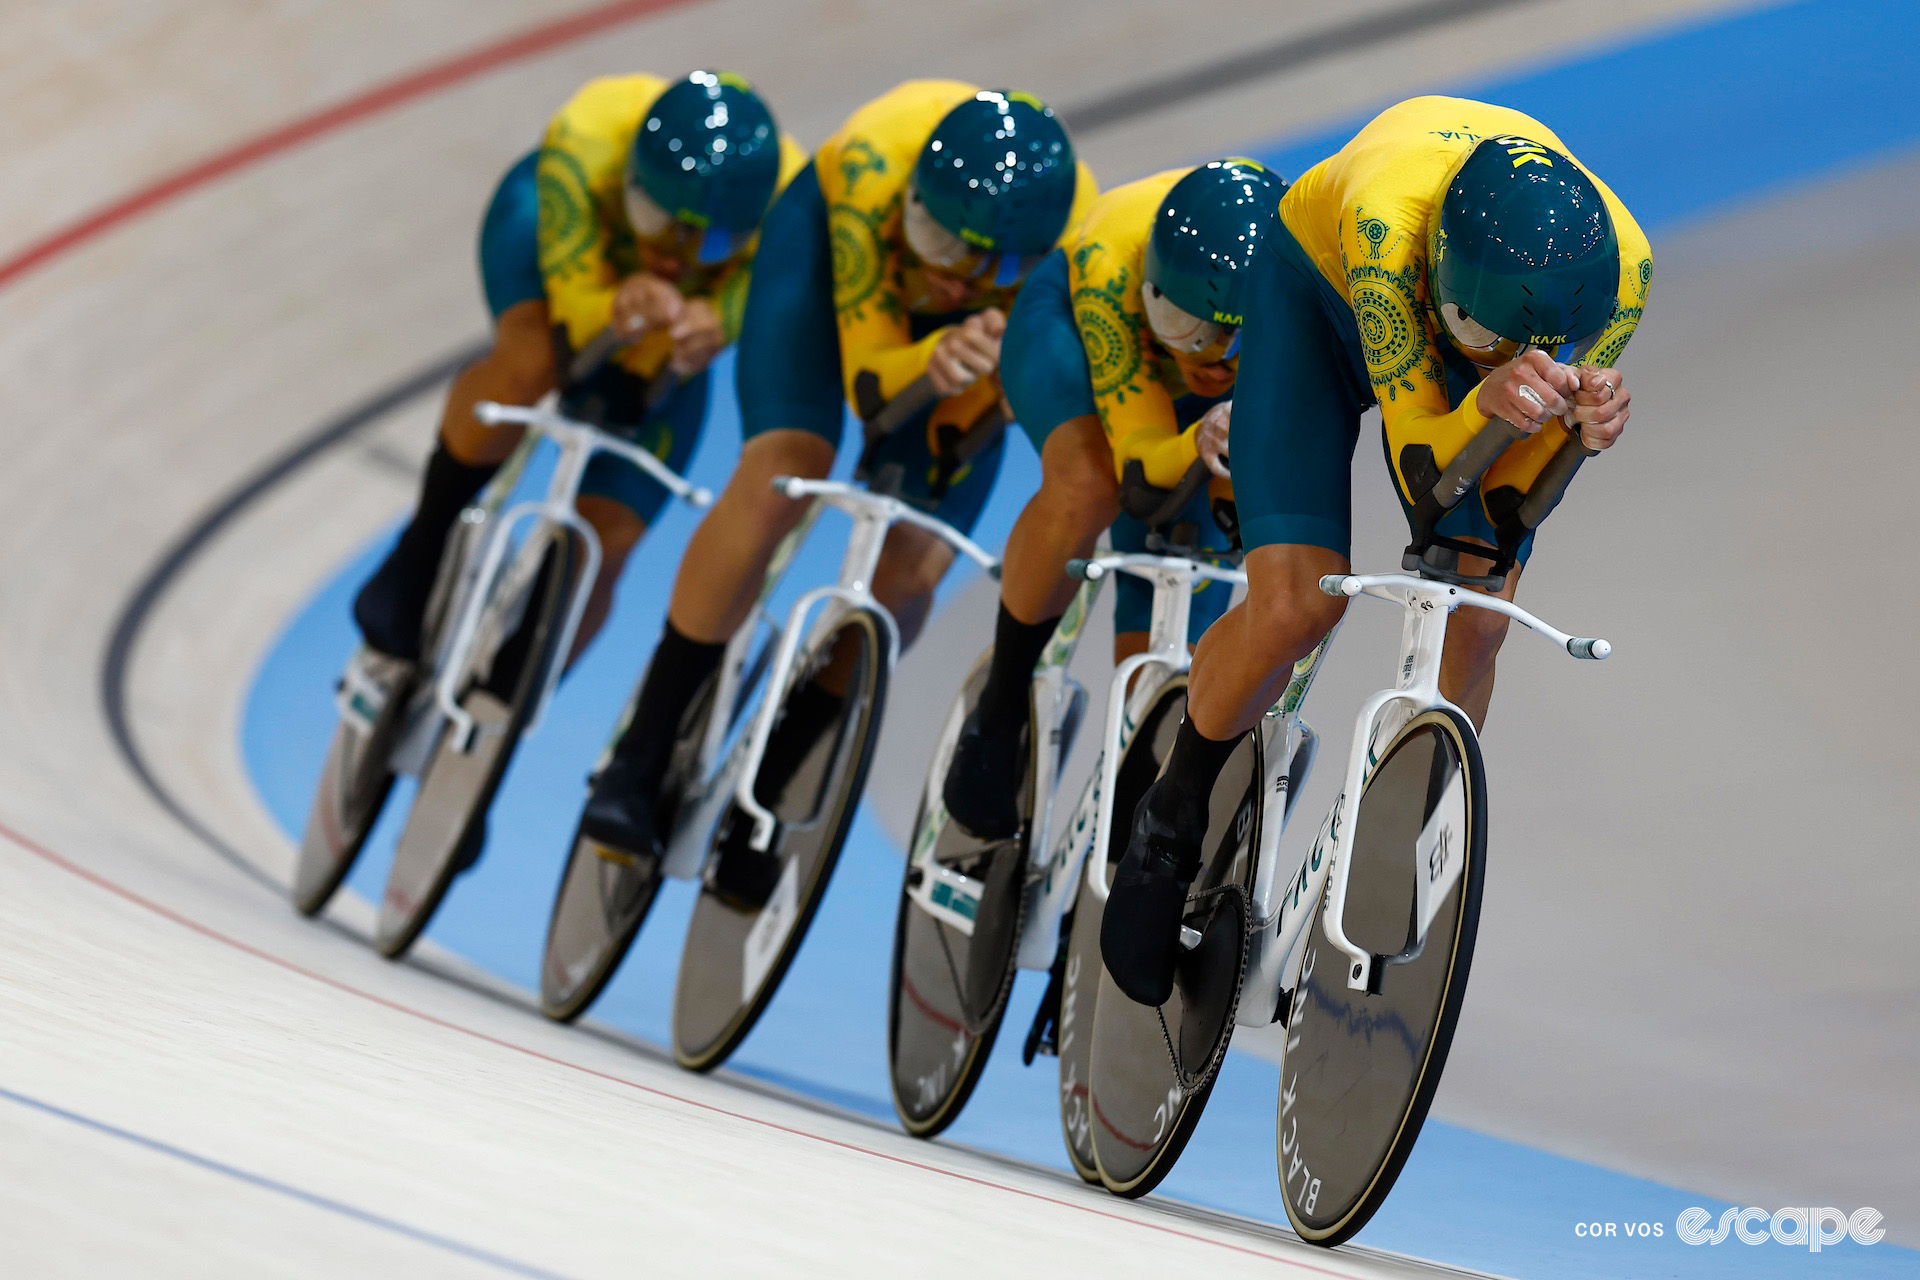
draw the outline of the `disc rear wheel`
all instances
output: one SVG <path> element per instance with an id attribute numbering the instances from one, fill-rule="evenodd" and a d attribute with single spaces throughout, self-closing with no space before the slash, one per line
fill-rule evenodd
<path id="1" fill-rule="evenodd" d="M 1101 966 L 1093 1020 L 1088 1100 L 1092 1150 L 1102 1183 L 1113 1193 L 1131 1197 L 1146 1195 L 1170 1172 L 1198 1123 L 1230 1041 L 1245 973 L 1250 935 L 1250 904 L 1264 772 L 1261 734 L 1248 734 L 1225 764 L 1213 789 L 1200 869 L 1190 889 L 1182 922 L 1193 941 L 1178 951 L 1172 995 L 1161 1007 L 1141 1006 L 1122 994 Z M 1170 680 L 1160 694 L 1151 721 L 1157 732 L 1137 735 L 1121 766 L 1126 785 L 1116 788 L 1112 838 L 1115 863 L 1125 853 L 1137 800 L 1158 773 L 1185 710 L 1186 678 Z"/>
<path id="2" fill-rule="evenodd" d="M 945 772 L 929 777 L 916 822 L 898 908 L 890 973 L 888 1042 L 891 1092 L 896 1113 L 908 1134 L 930 1138 L 950 1125 L 964 1107 L 986 1065 L 1003 1018 L 1015 974 L 1015 961 L 1027 906 L 1028 837 L 1035 807 L 1033 753 L 1029 744 L 1016 802 L 1021 827 L 1013 838 L 982 842 L 950 819 L 940 798 Z M 992 651 L 978 660 L 951 713 L 941 759 L 950 759 L 952 744 L 984 685 Z"/>
<path id="3" fill-rule="evenodd" d="M 386 801 L 394 780 L 388 760 L 413 691 L 414 664 L 362 649 L 342 679 L 341 699 L 344 708 L 328 749 L 298 853 L 291 895 L 294 906 L 302 915 L 313 916 L 323 909 L 350 873 Z"/>
<path id="4" fill-rule="evenodd" d="M 662 880 L 661 859 L 654 852 L 614 849 L 587 838 L 576 828 L 572 850 L 562 875 L 549 925 L 542 968 L 541 1007 L 546 1016 L 565 1023 L 575 1020 L 596 1000 L 623 960 L 657 897 Z M 681 720 L 662 789 L 663 797 L 677 799 L 694 780 L 719 680 L 710 675 Z M 657 827 L 663 833 L 672 831 L 677 805 L 663 802 L 657 815 Z"/>

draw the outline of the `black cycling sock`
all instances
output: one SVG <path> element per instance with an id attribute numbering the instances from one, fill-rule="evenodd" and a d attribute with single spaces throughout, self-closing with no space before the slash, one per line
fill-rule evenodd
<path id="1" fill-rule="evenodd" d="M 1147 793 L 1155 816 L 1179 829 L 1197 821 L 1204 824 L 1214 782 L 1244 735 L 1237 735 L 1223 742 L 1202 736 L 1188 718 L 1183 718 L 1158 785 Z"/>
<path id="2" fill-rule="evenodd" d="M 1013 617 L 1002 602 L 998 608 L 993 654 L 987 679 L 977 704 L 978 722 L 983 730 L 996 735 L 1016 732 L 1029 715 L 1029 691 L 1034 668 L 1059 622 L 1058 615 L 1034 624 L 1023 623 Z"/>
<path id="3" fill-rule="evenodd" d="M 460 462 L 448 450 L 444 441 L 438 439 L 424 469 L 420 496 L 412 517 L 383 563 L 355 599 L 355 618 L 368 642 L 383 651 L 411 659 L 418 656 L 420 624 L 450 530 L 461 512 L 499 470 L 499 464 L 472 465 Z"/>
<path id="4" fill-rule="evenodd" d="M 725 644 L 696 642 L 679 632 L 668 621 L 645 676 L 632 719 L 615 748 L 615 755 L 630 761 L 645 784 L 656 784 L 665 771 L 680 721 L 707 677 L 717 668 L 726 648 Z"/>

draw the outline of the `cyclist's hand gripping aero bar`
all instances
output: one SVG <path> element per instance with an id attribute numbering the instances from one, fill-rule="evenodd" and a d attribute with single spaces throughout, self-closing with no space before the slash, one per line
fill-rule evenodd
<path id="1" fill-rule="evenodd" d="M 1429 491 L 1415 503 L 1409 518 L 1415 538 L 1403 557 L 1403 567 L 1470 585 L 1501 589 L 1519 543 L 1553 511 L 1585 460 L 1594 454 L 1573 429 L 1545 466 L 1512 516 L 1503 522 L 1494 571 L 1481 578 L 1461 577 L 1454 568 L 1458 553 L 1485 554 L 1488 549 L 1442 537 L 1433 532 L 1440 520 L 1474 488 L 1504 453 L 1528 433 L 1502 418 L 1491 419 L 1458 453 Z"/>
<path id="2" fill-rule="evenodd" d="M 561 387 L 563 391 L 584 381 L 597 372 L 622 350 L 644 336 L 624 337 L 609 325 L 574 353 L 568 361 Z M 664 367 L 647 383 L 644 410 L 649 415 L 656 411 L 681 384 L 682 378 L 669 366 Z"/>

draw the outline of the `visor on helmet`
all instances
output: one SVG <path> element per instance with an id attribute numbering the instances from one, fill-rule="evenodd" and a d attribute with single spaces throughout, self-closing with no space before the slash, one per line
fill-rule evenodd
<path id="1" fill-rule="evenodd" d="M 1492 369 L 1514 358 L 1530 345 L 1505 338 L 1477 322 L 1455 303 L 1445 302 L 1438 309 L 1443 324 L 1454 345 L 1478 367 Z"/>
<path id="2" fill-rule="evenodd" d="M 903 233 L 908 246 L 923 264 L 957 277 L 975 279 L 991 273 L 991 283 L 996 287 L 1009 287 L 1019 282 L 1044 258 L 1046 254 L 1024 255 L 994 253 L 969 243 L 940 223 L 927 208 L 913 184 L 909 181 L 903 217 Z"/>
<path id="3" fill-rule="evenodd" d="M 658 204 L 639 187 L 630 183 L 624 189 L 625 207 L 629 224 L 637 238 L 658 249 L 683 257 L 690 256 L 703 265 L 717 265 L 735 256 L 747 247 L 755 231 L 729 232 L 715 228 L 703 228 L 676 217 Z"/>
<path id="4" fill-rule="evenodd" d="M 1157 340 L 1169 350 L 1210 363 L 1225 361 L 1238 353 L 1240 328 L 1202 319 L 1175 305 L 1157 285 L 1147 281 L 1142 287 L 1142 299 L 1149 326 Z"/>

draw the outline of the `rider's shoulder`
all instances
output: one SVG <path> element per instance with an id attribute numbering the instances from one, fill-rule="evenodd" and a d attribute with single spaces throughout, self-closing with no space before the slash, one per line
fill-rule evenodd
<path id="1" fill-rule="evenodd" d="M 1114 188 L 1093 198 L 1071 233 L 1066 246 L 1080 276 L 1131 268 L 1136 278 L 1157 209 L 1169 191 L 1191 168 L 1170 169 Z"/>
<path id="2" fill-rule="evenodd" d="M 608 132 L 624 132 L 630 136 L 646 111 L 670 85 L 665 78 L 650 74 L 638 73 L 626 75 L 599 77 L 588 81 L 555 113 L 554 124 L 565 123 L 571 130 L 593 134 Z"/>
<path id="3" fill-rule="evenodd" d="M 955 106 L 980 92 L 979 87 L 965 81 L 927 79 L 905 81 L 855 109 L 840 128 L 823 144 L 822 151 L 842 151 L 855 146 L 877 147 L 888 152 L 902 152 L 910 163 L 942 117 Z"/>

